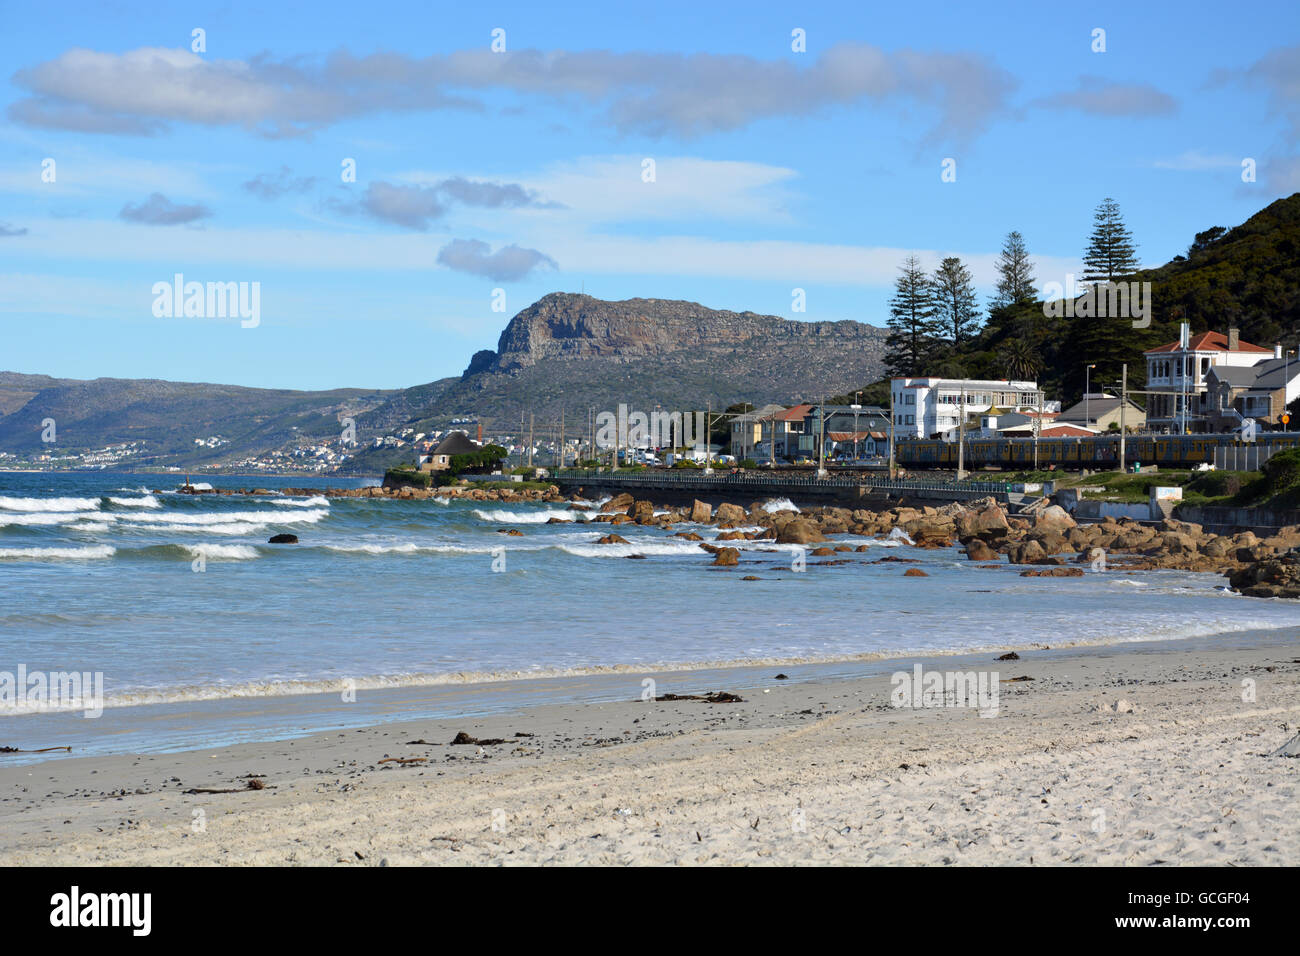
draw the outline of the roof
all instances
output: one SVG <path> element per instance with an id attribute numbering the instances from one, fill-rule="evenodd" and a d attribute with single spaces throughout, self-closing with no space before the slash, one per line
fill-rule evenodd
<path id="1" fill-rule="evenodd" d="M 799 404 L 769 416 L 777 420 L 788 421 L 795 421 L 804 419 L 812 410 L 813 406 L 809 404 Z"/>
<path id="2" fill-rule="evenodd" d="M 826 433 L 830 439 L 835 442 L 852 441 L 859 441 L 871 438 L 883 438 L 882 433 L 870 431 L 830 431 Z"/>
<path id="3" fill-rule="evenodd" d="M 1227 337 L 1221 333 L 1212 330 L 1190 337 L 1188 351 L 1230 351 L 1265 354 L 1271 354 L 1272 350 L 1239 340 L 1237 348 L 1233 350 L 1229 350 Z M 1146 350 L 1145 354 L 1167 353 L 1184 351 L 1178 340 L 1152 349 Z"/>
<path id="4" fill-rule="evenodd" d="M 1226 383 L 1232 387 L 1239 388 L 1275 390 L 1283 387 L 1286 380 L 1293 380 L 1300 375 L 1300 361 L 1287 361 L 1284 357 L 1259 362 L 1252 366 L 1245 367 L 1213 366 L 1207 375 L 1213 375 L 1218 381 Z"/>
<path id="5" fill-rule="evenodd" d="M 479 451 L 481 447 L 462 432 L 452 432 L 437 445 L 432 451 L 432 455 L 446 455 L 467 454 Z"/>
<path id="6" fill-rule="evenodd" d="M 1086 422 L 1085 415 L 1088 420 L 1095 421 L 1118 410 L 1120 403 L 1120 399 L 1113 396 L 1098 397 L 1094 395 L 1090 397 L 1085 401 L 1081 401 L 1060 413 L 1056 420 L 1062 424 L 1074 422 Z M 1129 399 L 1127 403 L 1127 409 L 1145 417 L 1145 410 Z"/>
<path id="7" fill-rule="evenodd" d="M 1083 437 L 1092 436 L 1098 433 L 1096 429 L 1088 428 L 1065 423 L 1057 423 L 1041 428 L 1039 437 Z"/>
<path id="8" fill-rule="evenodd" d="M 737 415 L 731 420 L 733 424 L 747 422 L 753 422 L 770 419 L 773 414 L 777 412 L 784 411 L 784 407 L 776 404 L 769 403 L 759 408 Z"/>

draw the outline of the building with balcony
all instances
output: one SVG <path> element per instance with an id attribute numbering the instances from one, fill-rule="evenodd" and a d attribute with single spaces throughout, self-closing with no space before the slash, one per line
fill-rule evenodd
<path id="1" fill-rule="evenodd" d="M 1187 323 L 1182 323 L 1179 340 L 1146 351 L 1148 403 L 1145 416 L 1150 430 L 1178 433 L 1211 431 L 1219 417 L 1209 396 L 1208 377 L 1212 368 L 1249 368 L 1269 358 L 1282 358 L 1280 346 L 1270 349 L 1241 341 L 1237 329 L 1231 327 L 1226 335 L 1212 331 L 1191 335 Z"/>
<path id="2" fill-rule="evenodd" d="M 940 438 L 951 435 L 966 418 L 969 427 L 978 428 L 978 422 L 971 424 L 971 417 L 991 413 L 1037 413 L 1043 405 L 1043 393 L 1034 381 L 1023 381 L 895 377 L 891 381 L 892 410 L 895 440 Z"/>

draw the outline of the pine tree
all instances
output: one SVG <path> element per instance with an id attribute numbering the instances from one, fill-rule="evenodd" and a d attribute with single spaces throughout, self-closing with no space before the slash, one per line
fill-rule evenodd
<path id="1" fill-rule="evenodd" d="M 933 295 L 930 283 L 916 256 L 912 255 L 905 260 L 896 281 L 896 291 L 890 302 L 885 360 L 887 370 L 890 375 L 915 376 L 927 373 L 925 366 L 932 353 L 938 332 L 933 315 Z"/>
<path id="2" fill-rule="evenodd" d="M 1123 222 L 1117 201 L 1107 197 L 1097 208 L 1094 215 L 1094 226 L 1083 261 L 1085 265 L 1082 282 L 1109 282 L 1137 271 L 1139 267 L 1132 235 Z"/>
<path id="3" fill-rule="evenodd" d="M 958 257 L 944 258 L 931 280 L 934 302 L 934 317 L 943 338 L 953 345 L 958 346 L 973 336 L 978 326 L 978 309 L 972 274 Z"/>
<path id="4" fill-rule="evenodd" d="M 1006 237 L 996 265 L 999 276 L 996 293 L 990 310 L 1034 301 L 1036 297 L 1034 283 L 1033 266 L 1022 236 L 1018 231 L 1011 231 Z"/>

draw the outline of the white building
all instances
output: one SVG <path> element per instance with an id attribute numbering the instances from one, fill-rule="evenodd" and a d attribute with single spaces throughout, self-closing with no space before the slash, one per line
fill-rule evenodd
<path id="1" fill-rule="evenodd" d="M 891 380 L 893 422 L 896 440 L 941 437 L 959 427 L 964 413 L 969 425 L 971 416 L 998 409 L 1004 412 L 1036 413 L 1042 403 L 1042 394 L 1035 381 L 1023 381 L 896 377 Z"/>

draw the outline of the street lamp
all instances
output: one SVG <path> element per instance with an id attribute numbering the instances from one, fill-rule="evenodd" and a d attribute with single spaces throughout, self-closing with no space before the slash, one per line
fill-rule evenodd
<path id="1" fill-rule="evenodd" d="M 1090 370 L 1096 367 L 1095 364 L 1085 364 L 1085 427 L 1090 427 L 1089 399 L 1090 389 Z"/>

